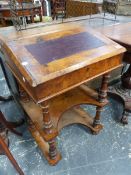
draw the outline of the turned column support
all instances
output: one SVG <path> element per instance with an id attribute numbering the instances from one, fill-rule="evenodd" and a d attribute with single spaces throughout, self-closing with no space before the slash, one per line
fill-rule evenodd
<path id="1" fill-rule="evenodd" d="M 53 125 L 51 119 L 49 111 L 49 105 L 48 101 L 43 102 L 41 105 L 40 104 L 42 110 L 43 116 L 43 129 L 46 134 L 49 134 L 53 132 L 52 129 L 53 129 Z"/>
<path id="2" fill-rule="evenodd" d="M 98 93 L 98 101 L 101 103 L 106 103 L 107 101 L 107 95 L 108 85 L 108 81 L 110 76 L 109 73 L 107 73 L 103 75 L 102 81 L 100 89 Z M 96 113 L 93 124 L 93 127 L 97 129 L 96 130 L 98 130 L 98 132 L 96 131 L 95 133 L 96 135 L 99 131 L 101 127 L 102 130 L 102 125 L 100 123 L 100 119 L 101 113 L 103 109 L 103 107 L 97 106 L 96 111 Z"/>
<path id="3" fill-rule="evenodd" d="M 122 87 L 126 88 L 124 89 L 129 89 L 130 91 L 131 87 L 131 63 L 128 69 L 121 77 Z"/>
<path id="4" fill-rule="evenodd" d="M 54 159 L 53 160 L 57 158 L 57 156 L 58 152 L 56 147 L 56 143 L 55 139 L 53 139 L 48 142 L 49 146 L 49 155 L 50 159 Z"/>
<path id="5" fill-rule="evenodd" d="M 43 116 L 43 130 L 46 135 L 46 139 L 49 145 L 49 157 L 52 161 L 53 160 L 57 159 L 58 155 L 58 151 L 57 150 L 55 138 L 56 136 L 56 131 L 54 129 L 51 119 L 49 111 L 49 105 L 48 101 L 44 101 L 46 102 L 42 102 L 41 106 L 40 104 L 42 110 Z"/>
<path id="6" fill-rule="evenodd" d="M 96 115 L 95 116 L 93 125 L 95 126 L 100 124 L 100 116 L 103 109 L 102 107 L 96 107 Z"/>
<path id="7" fill-rule="evenodd" d="M 107 73 L 103 75 L 102 81 L 98 96 L 98 101 L 102 103 L 107 102 L 107 97 L 108 85 L 108 81 L 110 77 L 109 73 Z"/>
<path id="8" fill-rule="evenodd" d="M 122 97 L 123 97 L 125 105 L 125 108 L 122 115 L 121 122 L 124 124 L 128 124 L 128 117 L 130 116 L 131 112 L 130 102 L 131 100 L 130 92 L 131 90 L 131 62 L 129 66 L 129 67 L 125 73 L 121 76 L 121 80 L 122 84 L 123 92 L 122 91 L 119 95 Z M 127 89 L 128 91 L 128 93 L 126 93 Z M 130 56 L 129 54 L 129 58 L 131 58 Z M 125 91 L 125 94 L 124 92 Z"/>

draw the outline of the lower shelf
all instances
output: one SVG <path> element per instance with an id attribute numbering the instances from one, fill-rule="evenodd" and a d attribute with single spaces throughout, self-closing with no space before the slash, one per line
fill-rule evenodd
<path id="1" fill-rule="evenodd" d="M 28 116 L 29 116 L 31 125 L 29 123 L 29 129 L 31 132 L 37 143 L 44 154 L 46 158 L 51 165 L 55 165 L 61 158 L 60 153 L 55 160 L 51 160 L 48 155 L 49 149 L 48 143 L 47 143 L 49 139 L 53 139 L 54 138 L 58 135 L 60 130 L 64 127 L 71 124 L 78 123 L 83 125 L 91 129 L 91 131 L 95 133 L 99 133 L 99 131 L 104 127 L 100 124 L 96 124 L 98 125 L 94 127 L 93 124 L 94 118 L 92 117 L 80 107 L 80 104 L 88 104 L 96 106 L 101 107 L 105 106 L 108 102 L 101 103 L 97 101 L 98 94 L 93 90 L 86 87 L 88 86 L 83 85 L 78 88 L 76 88 L 56 97 L 50 100 L 49 105 L 49 111 L 53 125 L 54 129 L 50 136 L 48 135 L 50 134 L 45 134 L 43 128 L 43 118 L 42 109 L 41 109 L 39 104 L 35 104 L 33 101 L 25 102 L 21 101 L 21 104 Z"/>
<path id="2" fill-rule="evenodd" d="M 93 130 L 92 124 L 93 122 L 93 118 L 83 110 L 77 107 L 81 104 L 88 104 L 101 107 L 105 106 L 108 102 L 102 103 L 98 102 L 96 98 L 97 98 L 97 94 L 94 90 L 93 92 L 92 89 L 86 88 L 86 92 L 83 85 L 79 88 L 76 88 L 52 99 L 50 101 L 49 106 L 50 106 L 49 110 L 51 118 L 54 128 L 55 128 L 59 131 L 64 127 L 70 124 L 77 123 L 79 123 L 85 125 L 91 129 Z M 43 128 L 43 120 L 42 111 L 39 105 L 36 105 L 33 101 L 29 100 L 31 101 L 24 103 L 26 102 L 21 101 L 21 103 L 25 111 L 33 122 L 35 123 L 36 122 L 38 123 L 40 128 Z M 72 109 L 74 109 L 76 113 L 77 112 L 76 116 L 72 117 L 73 118 L 67 117 L 70 115 L 66 115 L 66 117 L 62 114 Z"/>

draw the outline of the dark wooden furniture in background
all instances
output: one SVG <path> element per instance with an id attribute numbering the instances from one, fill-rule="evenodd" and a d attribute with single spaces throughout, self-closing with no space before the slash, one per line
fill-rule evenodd
<path id="1" fill-rule="evenodd" d="M 93 14 L 97 14 L 98 12 L 98 3 L 88 2 L 83 1 L 67 0 L 52 0 L 51 3 L 51 11 L 52 17 L 54 20 L 56 16 L 56 20 L 59 17 L 63 18 L 76 17 L 88 15 Z"/>
<path id="2" fill-rule="evenodd" d="M 109 76 L 108 73 L 116 68 L 121 66 L 123 53 L 126 50 L 121 46 L 108 39 L 102 35 L 86 27 L 84 28 L 69 23 L 64 24 L 54 25 L 43 27 L 38 27 L 18 32 L 12 27 L 0 31 L 0 40 L 1 50 L 4 54 L 6 63 L 26 93 L 26 103 L 20 99 L 21 104 L 28 116 L 28 123 L 29 129 L 48 161 L 51 165 L 55 165 L 61 158 L 61 156 L 57 149 L 55 138 L 56 138 L 63 127 L 75 123 L 79 123 L 84 125 L 91 129 L 91 131 L 97 134 L 102 128 L 100 121 L 100 116 L 102 109 L 108 102 L 106 98 L 107 96 L 107 85 Z M 82 84 L 101 75 L 103 75 L 102 82 L 99 93 Z M 91 104 L 96 106 L 96 114 L 94 118 L 91 118 L 89 114 L 84 112 L 80 107 L 76 106 L 81 104 Z M 76 114 L 72 119 L 70 116 L 62 117 L 62 113 L 72 108 L 81 115 Z"/>
<path id="3" fill-rule="evenodd" d="M 13 133 L 17 135 L 22 136 L 22 134 L 14 129 L 15 128 L 21 126 L 24 122 L 24 120 L 22 120 L 18 122 L 11 122 L 7 121 L 1 111 L 0 112 L 0 131 L 1 129 L 0 135 L 2 131 L 3 135 L 4 133 L 4 138 L 6 139 L 3 139 L 7 141 L 5 141 L 7 144 L 8 146 L 8 143 L 7 130 L 12 132 Z M 0 152 L 2 152 L 1 149 Z"/>
<path id="4" fill-rule="evenodd" d="M 18 136 L 22 136 L 23 135 L 19 132 L 15 130 L 15 128 L 20 126 L 24 123 L 24 119 L 20 120 L 22 121 L 14 122 L 10 122 L 5 119 L 4 115 L 0 112 L 1 116 L 0 114 L 0 123 L 2 127 L 2 133 L 5 129 L 5 134 L 7 129 L 8 130 L 15 134 L 20 135 Z M 6 82 L 9 89 L 9 91 L 11 87 L 10 86 L 10 85 L 7 75 L 4 64 L 2 60 L 2 58 L 0 58 L 0 63 L 4 77 Z M 12 94 L 7 97 L 0 96 L 0 101 L 2 102 L 6 102 L 12 100 L 13 98 Z M 9 138 L 5 137 L 6 140 L 9 140 L 7 139 Z M 7 136 L 7 134 L 4 135 Z"/>
<path id="5" fill-rule="evenodd" d="M 95 3 L 91 2 L 79 1 L 71 0 L 67 0 L 66 3 L 66 17 L 73 17 L 84 16 L 92 14 L 97 14 L 99 12 L 98 8 L 98 4 L 94 2 Z"/>
<path id="6" fill-rule="evenodd" d="M 0 155 L 3 154 L 5 154 L 9 159 L 13 165 L 14 167 L 20 175 L 24 175 L 23 171 L 21 169 L 14 158 L 10 151 L 8 147 L 9 146 L 8 131 L 10 131 L 15 134 L 21 136 L 23 135 L 14 128 L 21 126 L 24 122 L 23 118 L 21 121 L 17 122 L 11 122 L 7 121 L 5 117 L 1 111 L 0 109 Z M 7 76 L 4 65 L 1 58 L 0 59 L 0 64 L 6 81 L 7 85 L 9 88 L 10 90 L 10 87 Z M 13 99 L 13 98 L 11 95 L 7 97 L 0 96 L 0 102 L 6 102 Z"/>
<path id="7" fill-rule="evenodd" d="M 6 138 L 6 136 L 5 134 L 3 135 L 4 131 L 5 132 L 5 128 L 6 130 L 7 133 L 7 128 L 6 128 L 8 124 L 8 128 L 12 127 L 10 128 L 14 127 L 14 123 L 8 122 L 6 121 L 1 111 L 0 112 L 0 154 L 5 154 L 11 162 L 12 164 L 19 174 L 20 175 L 24 175 L 23 171 L 21 169 L 11 153 L 8 147 L 8 142 Z"/>
<path id="8" fill-rule="evenodd" d="M 112 89 L 114 93 L 120 96 L 124 102 L 124 110 L 123 114 L 122 119 L 121 118 L 122 123 L 127 124 L 128 122 L 128 116 L 130 115 L 131 111 L 131 94 L 130 96 L 131 88 L 131 23 L 122 24 L 118 24 L 110 26 L 104 27 L 103 27 L 100 29 L 99 30 L 100 32 L 108 37 L 113 40 L 125 47 L 127 50 L 127 52 L 125 53 L 123 61 L 124 61 L 130 65 L 127 71 L 121 76 L 121 80 L 122 86 L 121 88 L 117 87 L 116 89 Z"/>
<path id="9" fill-rule="evenodd" d="M 16 14 L 20 17 L 23 17 L 23 15 L 26 19 L 28 24 L 28 22 L 34 23 L 34 19 L 35 15 L 38 15 L 40 17 L 40 21 L 42 21 L 42 16 L 41 5 L 38 5 L 34 4 L 33 6 L 30 4 L 26 3 L 25 5 L 24 3 L 24 8 L 21 8 L 21 6 L 18 7 L 17 10 L 18 13 Z M 7 20 L 11 20 L 11 16 L 10 9 L 9 7 L 1 7 L 0 10 L 0 20 L 2 24 L 3 27 L 7 26 L 6 20 L 7 22 Z M 28 19 L 29 17 L 30 19 L 30 20 Z"/>
<path id="10" fill-rule="evenodd" d="M 59 17 L 63 19 L 65 16 L 66 18 L 66 0 L 55 0 L 51 1 L 52 3 L 52 17 L 53 21 L 56 17 L 57 20 L 58 18 Z"/>

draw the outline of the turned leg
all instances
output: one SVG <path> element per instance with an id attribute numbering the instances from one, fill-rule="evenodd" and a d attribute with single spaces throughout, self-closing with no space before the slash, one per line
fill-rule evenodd
<path id="1" fill-rule="evenodd" d="M 108 102 L 107 101 L 107 95 L 108 85 L 108 81 L 110 77 L 109 73 L 107 73 L 103 75 L 102 81 L 98 96 L 98 101 L 102 103 Z"/>
<path id="2" fill-rule="evenodd" d="M 124 93 L 122 94 L 125 100 L 124 99 L 125 103 L 125 108 L 122 115 L 121 122 L 124 124 L 128 124 L 128 118 L 131 114 L 131 104 L 130 106 L 131 100 L 128 99 L 131 99 L 130 93 L 131 89 L 131 63 L 127 71 L 123 74 L 121 78 L 122 86 L 125 90 L 125 96 Z M 126 94 L 127 89 L 129 93 L 127 93 Z M 128 95 L 129 94 L 129 97 Z"/>
<path id="3" fill-rule="evenodd" d="M 49 110 L 49 103 L 46 101 L 42 103 L 41 106 L 43 114 L 43 124 L 44 122 L 43 126 L 43 130 L 47 136 L 47 140 L 49 141 L 47 141 L 49 145 L 49 158 L 53 160 L 57 158 L 58 154 L 58 152 L 56 146 L 55 137 L 53 131 L 54 133 L 53 125 L 50 117 Z"/>
<path id="4" fill-rule="evenodd" d="M 128 118 L 131 113 L 129 112 L 124 109 L 121 120 L 121 123 L 126 124 L 128 124 Z"/>
<path id="5" fill-rule="evenodd" d="M 96 110 L 96 114 L 94 119 L 93 126 L 95 127 L 99 126 L 100 122 L 100 116 L 102 111 L 102 107 L 97 107 Z"/>
<path id="6" fill-rule="evenodd" d="M 104 75 L 103 76 L 102 81 L 98 96 L 98 101 L 101 103 L 106 103 L 107 101 L 107 95 L 108 85 L 108 81 L 109 77 L 110 77 L 108 73 Z M 103 107 L 97 106 L 96 111 L 96 115 L 94 119 L 93 126 L 93 127 L 97 130 L 93 133 L 96 134 L 100 131 L 101 128 L 102 130 L 102 125 L 100 123 L 100 119 L 101 113 L 103 109 Z"/>
<path id="7" fill-rule="evenodd" d="M 49 153 L 50 159 L 56 159 L 57 155 L 57 152 L 55 139 L 53 139 L 48 142 L 49 146 Z"/>
<path id="8" fill-rule="evenodd" d="M 131 65 L 130 65 L 127 71 L 123 74 L 121 78 L 122 86 L 123 87 L 126 89 L 131 89 Z"/>

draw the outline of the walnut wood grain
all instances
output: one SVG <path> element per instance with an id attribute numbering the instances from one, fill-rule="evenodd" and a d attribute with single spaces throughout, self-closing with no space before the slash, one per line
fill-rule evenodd
<path id="1" fill-rule="evenodd" d="M 71 90 L 56 97 L 51 99 L 49 104 L 50 108 L 50 113 L 51 119 L 53 123 L 54 128 L 57 128 L 58 123 L 61 117 L 64 112 L 69 110 L 71 108 L 80 104 L 90 104 L 101 107 L 105 106 L 107 104 L 107 100 L 105 103 L 99 103 L 97 99 L 93 97 L 91 93 L 93 91 L 89 88 L 86 89 L 88 89 L 88 93 L 86 90 L 86 92 L 80 88 L 76 88 L 72 90 Z M 21 100 L 22 106 L 23 106 L 25 110 L 32 119 L 32 121 L 34 121 L 37 123 L 39 123 L 40 128 L 43 128 L 43 123 L 42 110 L 39 105 L 37 105 L 32 101 L 28 102 L 30 103 L 25 103 L 22 101 Z M 37 116 L 36 114 L 35 110 L 36 112 L 37 110 Z M 46 136 L 45 139 L 46 141 Z M 97 95 L 97 92 L 96 93 Z"/>
<path id="2" fill-rule="evenodd" d="M 7 63 L 12 72 L 19 82 L 24 88 L 26 91 L 32 98 L 36 103 L 40 103 L 43 101 L 51 99 L 51 98 L 56 96 L 67 91 L 95 78 L 109 71 L 111 71 L 117 68 L 122 66 L 122 54 L 115 56 L 108 59 L 109 60 L 105 59 L 96 63 L 93 63 L 84 67 L 66 74 L 66 75 L 61 76 L 53 79 L 37 86 L 35 87 L 30 86 L 30 85 L 27 80 L 27 78 L 25 79 L 22 75 L 20 71 L 18 69 L 8 57 L 6 54 L 6 58 L 8 58 L 8 62 Z M 52 86 L 52 85 L 53 84 L 53 88 L 48 88 Z M 101 64 L 101 68 L 99 68 L 100 66 Z M 63 82 L 64 79 L 64 84 Z"/>
<path id="3" fill-rule="evenodd" d="M 61 158 L 60 153 L 58 152 L 55 140 L 62 128 L 70 124 L 77 123 L 84 125 L 89 128 L 94 132 L 97 133 L 104 127 L 100 123 L 100 111 L 107 103 L 106 99 L 107 79 L 103 79 L 101 89 L 99 95 L 94 91 L 87 88 L 82 84 L 101 75 L 105 75 L 112 70 L 116 69 L 122 65 L 122 58 L 125 48 L 87 27 L 82 27 L 71 24 L 63 24 L 33 28 L 25 31 L 17 32 L 11 27 L 2 31 L 0 28 L 0 38 L 1 50 L 5 56 L 7 65 L 19 83 L 28 94 L 30 96 L 31 100 L 25 103 L 21 101 L 22 106 L 26 112 L 29 118 L 29 128 L 33 136 L 50 164 L 55 165 Z M 45 60 L 44 64 L 39 61 L 35 53 L 30 53 L 26 46 L 37 45 L 44 42 L 48 43 L 50 48 L 54 48 L 54 56 L 55 52 L 59 52 L 56 60 L 50 57 L 49 62 Z M 81 104 L 90 104 L 97 107 L 96 115 L 94 119 L 77 106 Z M 52 44 L 52 40 L 56 44 L 60 45 L 61 41 L 66 43 L 65 47 L 72 47 L 77 49 L 75 50 L 71 51 L 66 48 L 60 49 L 56 49 Z M 64 113 L 69 111 L 73 108 L 76 114 L 72 118 L 63 116 Z M 83 33 L 87 36 L 84 38 L 78 36 L 83 36 Z M 71 42 L 72 36 L 77 36 Z M 48 48 L 48 52 L 53 52 L 53 51 Z M 44 55 L 45 51 L 43 52 L 39 51 Z M 99 124 L 95 121 L 99 120 Z M 84 44 L 79 43 L 86 43 Z"/>
<path id="4" fill-rule="evenodd" d="M 37 105 L 32 101 L 27 102 L 21 101 L 21 103 L 25 111 L 29 117 L 31 121 L 30 122 L 29 129 L 41 149 L 42 146 L 42 151 L 48 161 L 50 156 L 52 160 L 53 159 L 58 159 L 56 158 L 61 156 L 60 155 L 55 146 L 56 144 L 54 138 L 59 134 L 60 130 L 66 126 L 71 124 L 78 123 L 83 125 L 91 129 L 94 133 L 98 133 L 104 127 L 100 124 L 99 123 L 99 127 L 93 126 L 94 121 L 93 117 L 89 114 L 81 109 L 78 105 L 81 104 L 91 104 L 97 106 L 101 108 L 105 106 L 108 102 L 107 101 L 102 103 L 98 102 L 98 96 L 97 92 L 93 91 L 95 95 L 92 96 L 92 91 L 91 89 L 87 87 L 85 92 L 85 89 L 84 84 L 82 87 L 74 89 L 56 97 L 51 99 L 49 104 L 45 103 L 41 108 L 41 105 Z M 70 115 L 63 115 L 66 111 L 68 114 L 71 110 L 72 109 L 74 110 L 76 114 L 70 118 Z M 47 108 L 49 107 L 50 106 L 50 118 L 46 115 L 49 115 L 49 112 Z M 41 138 L 36 138 L 36 134 L 37 132 L 40 137 Z M 43 121 L 43 111 L 44 109 L 44 117 L 46 117 Z M 43 129 L 45 126 L 45 132 Z M 56 130 L 58 132 L 53 132 Z M 49 145 L 47 146 L 44 145 Z"/>
<path id="5" fill-rule="evenodd" d="M 37 35 L 35 29 L 30 29 L 30 34 L 28 30 L 27 33 L 22 31 L 18 35 L 18 39 L 16 34 L 15 34 L 17 39 L 13 40 L 9 38 L 13 38 L 8 34 L 8 31 L 4 31 L 6 32 L 6 38 L 4 32 L 0 32 L 1 36 L 0 38 L 1 38 L 0 42 L 2 46 L 2 50 L 7 53 L 13 62 L 15 62 L 18 68 L 22 75 L 29 84 L 34 87 L 39 85 L 45 82 L 53 79 L 62 76 L 91 64 L 94 63 L 104 60 L 107 58 L 112 57 L 122 52 L 124 52 L 124 48 L 111 41 L 90 29 L 77 26 L 64 24 L 63 25 L 51 26 L 49 31 L 48 32 L 49 27 L 41 27 L 41 31 L 40 32 L 38 28 L 38 32 Z M 75 54 L 71 56 L 62 58 L 58 60 L 51 62 L 46 65 L 41 65 L 28 51 L 25 47 L 25 43 L 27 45 L 39 42 L 39 40 L 47 40 L 59 38 L 77 33 L 86 32 L 86 31 L 100 40 L 100 41 L 105 43 L 105 45 L 100 47 L 95 48 L 97 49 L 92 49 Z M 4 36 L 4 40 L 2 42 L 2 36 Z M 17 47 L 14 46 L 17 45 Z M 28 36 L 26 35 L 29 34 Z"/>

